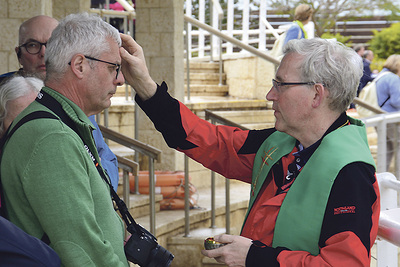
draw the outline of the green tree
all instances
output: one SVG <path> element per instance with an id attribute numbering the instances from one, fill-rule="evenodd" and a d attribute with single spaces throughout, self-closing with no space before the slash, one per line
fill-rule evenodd
<path id="1" fill-rule="evenodd" d="M 370 45 L 370 49 L 380 58 L 386 58 L 393 54 L 400 54 L 400 23 L 396 23 L 385 29 L 379 32 L 374 29 L 374 36 L 369 43 Z"/>
<path id="2" fill-rule="evenodd" d="M 364 15 L 365 17 L 369 16 L 368 11 L 378 10 L 387 11 L 388 15 L 388 19 L 393 20 L 400 18 L 399 14 L 400 10 L 398 6 L 389 0 L 372 0 L 368 1 L 364 0 L 321 0 L 317 1 L 307 0 L 268 0 L 268 5 L 277 10 L 282 14 L 290 14 L 293 18 L 295 7 L 302 3 L 310 4 L 314 10 L 313 23 L 314 21 L 317 36 L 321 36 L 325 32 L 329 32 L 332 34 L 336 34 L 336 21 L 340 18 L 346 17 L 347 20 L 354 20 L 358 17 Z"/>

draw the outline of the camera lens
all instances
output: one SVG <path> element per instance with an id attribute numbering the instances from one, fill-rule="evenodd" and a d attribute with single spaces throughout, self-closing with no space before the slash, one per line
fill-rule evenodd
<path id="1" fill-rule="evenodd" d="M 151 260 L 147 267 L 168 267 L 174 258 L 174 255 L 160 245 L 156 245 L 158 246 L 152 250 L 151 253 Z"/>

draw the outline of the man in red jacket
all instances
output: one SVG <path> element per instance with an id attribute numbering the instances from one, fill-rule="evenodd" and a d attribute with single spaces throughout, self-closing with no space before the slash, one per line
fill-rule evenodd
<path id="1" fill-rule="evenodd" d="M 251 187 L 249 207 L 240 236 L 224 235 L 216 236 L 215 240 L 227 244 L 220 248 L 201 252 L 206 256 L 231 266 L 370 266 L 370 251 L 377 234 L 380 207 L 379 202 L 379 191 L 375 175 L 375 164 L 368 147 L 365 128 L 362 122 L 347 116 L 345 112 L 355 96 L 357 87 L 363 71 L 361 58 L 352 50 L 337 42 L 316 38 L 308 40 L 293 40 L 285 46 L 285 54 L 272 82 L 272 87 L 267 95 L 267 100 L 272 101 L 275 118 L 275 128 L 270 129 L 245 131 L 233 127 L 213 125 L 199 118 L 180 102 L 169 96 L 165 82 L 158 86 L 149 75 L 141 48 L 128 36 L 122 35 L 123 45 L 121 49 L 122 69 L 126 80 L 137 92 L 136 100 L 162 134 L 169 146 L 178 150 L 227 178 L 233 178 L 249 183 Z"/>

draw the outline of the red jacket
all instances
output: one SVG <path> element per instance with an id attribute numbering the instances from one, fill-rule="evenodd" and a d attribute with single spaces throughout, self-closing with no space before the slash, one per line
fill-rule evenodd
<path id="1" fill-rule="evenodd" d="M 253 206 L 242 232 L 242 235 L 257 241 L 250 247 L 245 266 L 370 266 L 370 250 L 377 235 L 380 208 L 379 203 L 379 191 L 373 166 L 358 162 L 350 164 L 343 168 L 336 178 L 329 197 L 322 226 L 319 243 L 320 255 L 314 256 L 305 251 L 294 251 L 281 247 L 275 248 L 271 247 L 276 217 L 286 193 L 290 188 L 292 181 L 286 179 L 288 164 L 292 162 L 294 156 L 290 153 L 279 161 L 268 174 L 272 176 L 273 180 L 268 186 L 264 184 L 263 189 Z M 216 126 L 197 117 L 186 107 L 167 93 L 167 85 L 163 83 L 152 98 L 144 102 L 137 97 L 137 102 L 153 122 L 155 126 L 163 135 L 169 146 L 183 152 L 190 157 L 227 178 L 237 179 L 251 184 L 253 161 L 258 149 L 265 139 L 276 130 L 272 129 L 243 131 L 237 128 L 225 126 Z M 318 147 L 318 143 L 300 152 L 302 160 L 306 161 Z M 327 132 L 334 130 L 348 118 L 343 113 Z"/>

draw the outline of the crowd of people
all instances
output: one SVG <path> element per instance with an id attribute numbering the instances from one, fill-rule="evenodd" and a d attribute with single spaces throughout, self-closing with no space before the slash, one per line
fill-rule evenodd
<path id="1" fill-rule="evenodd" d="M 367 82 L 373 79 L 371 71 L 367 72 L 374 53 L 361 47 L 359 53 L 336 41 L 317 38 L 307 39 L 303 27 L 311 18 L 313 10 L 306 4 L 299 9 L 304 16 L 299 18 L 292 31 L 301 29 L 302 37 L 287 41 L 283 49 L 284 54 L 265 99 L 272 102 L 276 127 L 262 130 L 243 130 L 227 126 L 216 126 L 196 116 L 181 102 L 170 96 L 166 82 L 158 83 L 150 77 L 142 47 L 128 35 L 123 34 L 97 16 L 85 13 L 69 15 L 60 21 L 46 16 L 37 16 L 23 23 L 19 32 L 19 44 L 15 51 L 22 68 L 18 71 L 1 75 L 0 94 L 0 134 L 4 142 L 0 164 L 1 198 L 8 219 L 27 234 L 43 240 L 57 253 L 63 266 L 129 266 L 124 250 L 124 224 L 114 208 L 110 193 L 111 187 L 116 188 L 118 184 L 118 171 L 115 156 L 104 142 L 93 116 L 109 107 L 117 86 L 127 83 L 136 91 L 136 102 L 162 134 L 168 146 L 179 151 L 228 179 L 237 179 L 249 184 L 251 189 L 249 205 L 240 236 L 226 234 L 215 236 L 215 240 L 227 245 L 216 249 L 200 251 L 204 255 L 231 266 L 370 266 L 371 250 L 377 235 L 380 206 L 375 164 L 368 146 L 365 126 L 361 121 L 348 116 L 346 112 L 360 89 L 360 81 Z M 382 72 L 391 72 L 377 82 L 378 100 L 386 112 L 399 111 L 400 55 L 393 55 L 387 59 Z M 26 117 L 39 112 L 51 115 L 25 122 Z"/>

